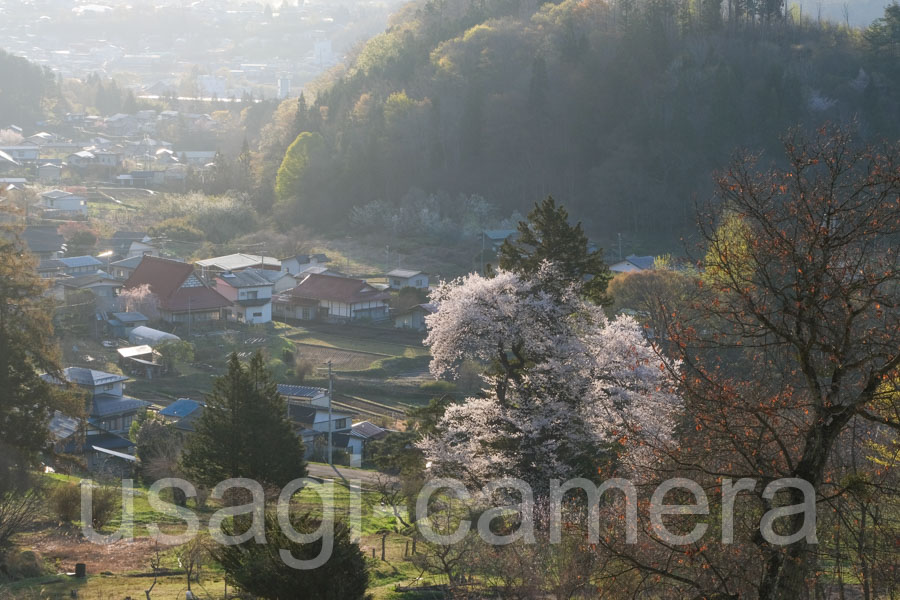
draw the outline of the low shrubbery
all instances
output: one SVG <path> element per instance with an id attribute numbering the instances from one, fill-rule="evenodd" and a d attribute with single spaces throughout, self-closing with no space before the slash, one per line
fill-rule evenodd
<path id="1" fill-rule="evenodd" d="M 69 483 L 57 486 L 52 490 L 49 500 L 49 504 L 53 515 L 61 522 L 70 523 L 79 519 L 81 507 L 80 486 L 74 483 Z"/>

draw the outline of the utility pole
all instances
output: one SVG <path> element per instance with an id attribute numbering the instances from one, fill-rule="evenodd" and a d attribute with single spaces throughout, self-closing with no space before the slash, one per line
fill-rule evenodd
<path id="1" fill-rule="evenodd" d="M 482 236 L 481 261 L 481 271 L 482 277 L 484 274 L 484 264 L 485 242 L 485 233 L 483 229 L 481 238 Z"/>
<path id="2" fill-rule="evenodd" d="M 328 463 L 334 468 L 332 452 L 333 450 L 332 441 L 332 432 L 333 428 L 332 409 L 333 381 L 332 368 L 332 361 L 328 360 L 328 411 L 328 450 L 327 448 Z"/>

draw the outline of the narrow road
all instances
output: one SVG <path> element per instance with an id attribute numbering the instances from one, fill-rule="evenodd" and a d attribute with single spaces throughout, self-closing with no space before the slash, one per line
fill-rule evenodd
<path id="1" fill-rule="evenodd" d="M 310 463 L 308 466 L 308 472 L 309 476 L 323 479 L 340 479 L 341 476 L 348 481 L 358 480 L 365 486 L 370 486 L 376 483 L 381 474 L 376 471 L 362 470 L 340 466 L 334 467 L 338 470 L 339 474 L 329 465 L 317 464 Z"/>

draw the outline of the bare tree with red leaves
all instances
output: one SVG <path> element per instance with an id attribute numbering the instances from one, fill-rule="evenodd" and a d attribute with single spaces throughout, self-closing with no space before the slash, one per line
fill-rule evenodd
<path id="1" fill-rule="evenodd" d="M 795 130 L 783 140 L 787 158 L 776 167 L 760 169 L 758 155 L 741 154 L 717 180 L 717 201 L 701 211 L 700 225 L 706 256 L 692 299 L 662 300 L 669 323 L 664 346 L 680 360 L 684 414 L 675 446 L 657 448 L 658 462 L 644 472 L 646 491 L 670 477 L 685 477 L 698 482 L 710 498 L 709 517 L 673 514 L 664 520 L 673 530 L 689 530 L 700 520 L 709 528 L 700 542 L 682 545 L 667 544 L 643 518 L 641 542 L 629 547 L 614 535 L 601 541 L 601 551 L 613 555 L 615 586 L 662 597 L 793 599 L 823 596 L 823 583 L 834 580 L 843 560 L 853 562 L 866 598 L 893 591 L 897 561 L 889 556 L 898 524 L 885 522 L 885 516 L 897 512 L 884 504 L 897 504 L 896 468 L 900 452 L 900 286 L 900 146 L 857 145 L 850 129 L 826 126 L 808 137 Z M 804 504 L 804 491 L 790 486 L 767 498 L 763 491 L 769 483 L 789 477 L 810 483 L 820 518 L 818 544 L 806 537 L 780 546 L 761 534 L 761 517 L 773 508 Z M 725 542 L 723 488 L 743 478 L 755 480 L 755 487 L 737 493 L 733 511 L 733 541 Z M 772 530 L 785 537 L 801 530 L 807 516 L 799 512 L 774 518 Z M 825 522 L 844 530 L 843 539 L 823 530 Z"/>
<path id="2" fill-rule="evenodd" d="M 799 478 L 812 484 L 819 502 L 847 493 L 829 473 L 837 445 L 855 423 L 873 436 L 900 429 L 900 403 L 897 389 L 900 343 L 900 148 L 856 145 L 848 129 L 825 127 L 808 138 L 794 131 L 785 139 L 786 167 L 757 170 L 757 156 L 741 155 L 717 181 L 720 204 L 702 216 L 700 225 L 708 255 L 694 319 L 674 322 L 670 332 L 684 365 L 683 390 L 690 426 L 682 447 L 673 457 L 678 468 L 717 484 L 724 479 L 753 478 L 760 482 L 742 505 L 750 511 L 767 511 L 779 503 L 760 494 L 766 483 L 781 478 Z M 757 533 L 748 540 L 754 561 L 745 561 L 742 575 L 763 599 L 805 597 L 813 578 L 816 547 L 803 540 L 782 547 L 768 543 Z M 804 522 L 802 513 L 779 519 L 784 532 L 796 532 Z M 802 491 L 789 487 L 787 504 L 803 504 Z"/>

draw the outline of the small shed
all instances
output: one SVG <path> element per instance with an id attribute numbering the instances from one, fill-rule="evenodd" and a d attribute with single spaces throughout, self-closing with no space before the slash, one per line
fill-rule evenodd
<path id="1" fill-rule="evenodd" d="M 165 370 L 164 365 L 158 362 L 159 354 L 150 345 L 141 345 L 117 349 L 119 367 L 131 375 L 145 377 L 149 379 L 164 374 Z"/>
<path id="2" fill-rule="evenodd" d="M 107 323 L 111 329 L 114 336 L 120 338 L 126 338 L 134 328 L 146 325 L 149 321 L 148 317 L 138 312 L 113 312 L 108 319 Z"/>
<path id="3" fill-rule="evenodd" d="M 167 341 L 177 341 L 181 339 L 176 335 L 159 330 L 144 326 L 139 326 L 132 329 L 128 334 L 128 338 L 129 342 L 135 345 L 146 345 L 153 347 Z"/>
<path id="4" fill-rule="evenodd" d="M 394 324 L 396 328 L 414 329 L 420 331 L 426 331 L 426 325 L 425 316 L 436 313 L 437 307 L 433 304 L 419 304 L 397 313 L 394 318 Z"/>

